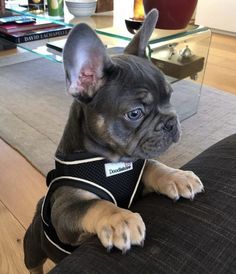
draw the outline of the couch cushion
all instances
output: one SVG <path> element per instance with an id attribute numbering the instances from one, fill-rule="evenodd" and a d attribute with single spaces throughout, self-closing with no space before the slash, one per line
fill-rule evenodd
<path id="1" fill-rule="evenodd" d="M 50 273 L 120 273 L 226 273 L 235 273 L 236 267 L 236 134 L 225 139 L 208 149 L 183 167 L 183 169 L 194 171 L 202 180 L 205 186 L 205 193 L 197 195 L 193 202 L 182 198 L 176 203 L 161 195 L 152 194 L 147 196 L 133 206 L 132 210 L 140 212 L 147 226 L 147 234 L 144 248 L 134 247 L 126 255 L 122 255 L 118 250 L 113 249 L 111 253 L 107 253 L 96 237 L 92 237 L 81 245 L 73 254 L 69 256 L 53 269 Z"/>

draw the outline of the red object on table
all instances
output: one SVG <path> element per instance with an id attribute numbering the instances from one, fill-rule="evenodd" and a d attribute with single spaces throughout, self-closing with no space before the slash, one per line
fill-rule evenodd
<path id="1" fill-rule="evenodd" d="M 186 27 L 191 19 L 197 4 L 197 0 L 143 0 L 144 9 L 146 14 L 152 9 L 155 8 L 159 11 L 159 18 L 156 27 L 162 29 L 182 29 Z"/>

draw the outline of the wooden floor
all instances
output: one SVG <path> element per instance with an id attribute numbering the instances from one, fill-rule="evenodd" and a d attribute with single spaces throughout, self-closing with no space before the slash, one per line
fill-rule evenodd
<path id="1" fill-rule="evenodd" d="M 21 274 L 28 273 L 24 267 L 23 258 L 22 242 L 24 233 L 32 218 L 36 203 L 46 190 L 44 177 L 38 172 L 19 154 L 0 139 L 0 229 L 0 255 L 1 259 L 0 268 L 0 273 L 5 274 Z M 212 41 L 205 77 L 205 84 L 236 94 L 236 38 L 219 35 L 213 35 Z M 52 266 L 51 262 L 44 267 L 47 272 Z"/>
<path id="2" fill-rule="evenodd" d="M 226 91 L 236 94 L 236 37 L 226 36 L 218 34 L 213 34 L 212 39 L 205 75 L 204 80 L 204 84 Z"/>
<path id="3" fill-rule="evenodd" d="M 23 274 L 28 272 L 25 268 L 23 260 L 23 250 L 22 246 L 23 242 L 23 238 L 25 231 L 32 219 L 37 201 L 44 195 L 46 189 L 44 177 L 37 171 L 19 154 L 0 139 L 0 218 L 0 258 L 1 256 L 0 271 L 1 274 Z M 44 270 L 48 270 L 53 264 L 47 264 Z"/>

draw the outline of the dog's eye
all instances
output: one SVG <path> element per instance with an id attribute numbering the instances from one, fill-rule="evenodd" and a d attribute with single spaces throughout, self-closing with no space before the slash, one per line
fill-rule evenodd
<path id="1" fill-rule="evenodd" d="M 144 116 L 144 114 L 141 108 L 136 108 L 138 109 L 135 109 L 126 113 L 125 116 L 126 119 L 132 121 L 136 121 L 140 119 Z"/>

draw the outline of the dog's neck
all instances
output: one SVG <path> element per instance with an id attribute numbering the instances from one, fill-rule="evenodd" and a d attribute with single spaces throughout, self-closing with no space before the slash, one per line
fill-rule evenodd
<path id="1" fill-rule="evenodd" d="M 120 157 L 111 148 L 107 148 L 101 147 L 101 144 L 98 145 L 94 139 L 90 136 L 84 127 L 84 119 L 83 108 L 81 104 L 75 100 L 72 104 L 68 120 L 64 130 L 64 132 L 56 152 L 56 155 L 67 155 L 72 154 L 76 152 L 89 152 L 94 154 L 98 156 L 101 156 L 109 160 L 114 161 L 118 161 Z"/>
<path id="2" fill-rule="evenodd" d="M 85 149 L 83 141 L 84 140 L 83 135 L 82 125 L 83 115 L 82 109 L 79 103 L 75 101 L 74 101 L 71 106 L 69 117 L 63 133 L 63 134 L 56 152 L 56 156 L 58 154 L 67 155 L 72 153 L 76 151 L 84 151 Z"/>

